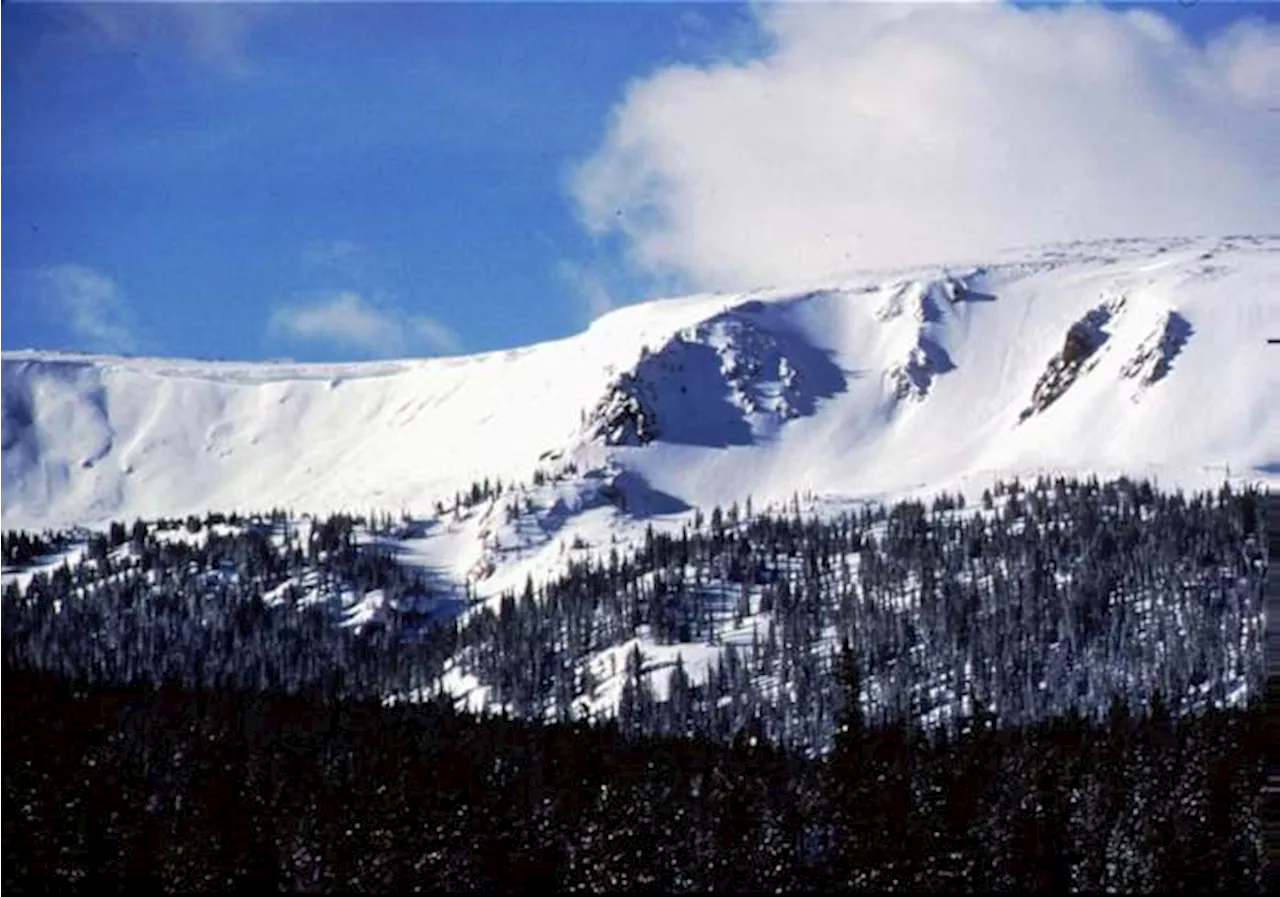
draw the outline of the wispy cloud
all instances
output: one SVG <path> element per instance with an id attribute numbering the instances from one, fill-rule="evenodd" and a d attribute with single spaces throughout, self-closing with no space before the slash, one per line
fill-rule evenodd
<path id="1" fill-rule="evenodd" d="M 140 54 L 162 46 L 173 46 L 195 63 L 225 76 L 243 78 L 254 73 L 254 65 L 249 50 L 251 33 L 271 11 L 271 4 L 236 3 L 171 2 L 162 4 L 86 3 L 73 6 L 71 19 L 79 28 L 77 35 L 91 46 Z"/>
<path id="2" fill-rule="evenodd" d="M 464 347 L 456 332 L 446 325 L 436 319 L 421 315 L 409 316 L 407 320 L 410 330 L 437 352 L 443 354 L 460 354 Z"/>
<path id="3" fill-rule="evenodd" d="M 409 314 L 397 309 L 376 306 L 355 291 L 342 291 L 304 303 L 278 307 L 271 315 L 268 328 L 272 334 L 295 340 L 318 342 L 354 350 L 372 356 L 385 357 L 405 355 L 423 349 L 434 354 L 454 354 L 462 351 L 462 345 L 456 333 L 445 324 L 429 316 Z"/>
<path id="4" fill-rule="evenodd" d="M 130 311 L 116 283 L 111 277 L 86 266 L 75 264 L 62 264 L 42 268 L 37 273 L 37 279 L 49 304 L 56 311 L 83 348 L 108 352 L 134 352 L 138 342 L 129 323 Z"/>
<path id="5" fill-rule="evenodd" d="M 318 277 L 326 285 L 369 291 L 370 285 L 380 283 L 389 271 L 394 271 L 394 266 L 367 245 L 353 239 L 315 239 L 304 246 L 300 258 L 307 277 L 312 278 Z"/>
<path id="6" fill-rule="evenodd" d="M 599 269 L 590 265 L 566 260 L 559 263 L 556 270 L 559 277 L 569 288 L 579 304 L 581 323 L 587 324 L 621 304 L 607 285 Z"/>
<path id="7" fill-rule="evenodd" d="M 364 260 L 368 253 L 363 245 L 355 241 L 344 239 L 323 239 L 312 241 L 305 246 L 302 253 L 302 260 L 308 265 L 319 268 L 346 271 L 363 266 Z"/>
<path id="8" fill-rule="evenodd" d="M 555 265 L 555 275 L 567 288 L 573 301 L 573 311 L 578 324 L 585 326 L 606 313 L 656 293 L 660 295 L 675 295 L 690 291 L 690 282 L 670 272 L 650 272 L 648 276 L 638 277 L 617 259 L 617 253 L 606 248 L 583 260 L 563 259 Z M 606 239 L 600 242 L 606 246 L 617 241 Z"/>
<path id="9" fill-rule="evenodd" d="M 677 274 L 697 289 L 733 289 L 837 275 L 855 268 L 956 259 L 1015 245 L 1104 236 L 1274 231 L 1280 228 L 1280 168 L 1274 164 L 1280 128 L 1280 94 L 1280 27 L 1258 22 L 1241 23 L 1203 46 L 1186 38 L 1169 20 L 1151 11 L 1105 8 L 1091 3 L 1026 9 L 1006 5 L 772 4 L 754 7 L 767 52 L 703 66 L 674 65 L 633 83 L 614 112 L 602 146 L 574 172 L 571 191 L 585 226 L 598 238 L 619 240 L 631 269 L 650 275 Z"/>

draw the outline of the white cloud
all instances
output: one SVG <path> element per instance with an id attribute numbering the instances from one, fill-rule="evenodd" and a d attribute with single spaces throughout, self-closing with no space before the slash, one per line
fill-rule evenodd
<path id="1" fill-rule="evenodd" d="M 463 347 L 455 332 L 442 323 L 427 316 L 406 314 L 398 310 L 379 308 L 354 291 L 343 291 L 306 303 L 277 308 L 270 317 L 269 331 L 296 340 L 324 342 L 357 350 L 369 355 L 387 357 L 407 354 L 417 347 L 425 347 L 429 352 L 450 354 L 460 352 Z"/>
<path id="2" fill-rule="evenodd" d="M 85 348 L 109 352 L 133 352 L 138 342 L 127 322 L 129 310 L 112 278 L 89 267 L 75 264 L 62 264 L 41 268 L 36 275 L 56 317 L 63 321 Z"/>
<path id="3" fill-rule="evenodd" d="M 1088 4 L 1022 10 L 1005 5 L 785 4 L 754 9 L 770 51 L 755 60 L 668 67 L 632 84 L 612 117 L 601 148 L 573 172 L 571 191 L 585 226 L 598 237 L 623 239 L 629 264 L 644 274 L 682 277 L 693 288 L 732 289 L 834 275 L 851 269 L 969 257 L 1007 246 L 1100 236 L 1275 231 L 1279 227 L 1280 125 L 1280 28 L 1262 23 L 1239 24 L 1202 47 L 1186 39 L 1169 20 L 1148 11 L 1105 9 Z"/>

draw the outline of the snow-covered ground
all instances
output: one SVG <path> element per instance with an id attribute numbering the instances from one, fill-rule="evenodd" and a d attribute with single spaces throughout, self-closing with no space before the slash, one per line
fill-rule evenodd
<path id="1" fill-rule="evenodd" d="M 332 365 L 257 364 L 19 352 L 3 354 L 3 476 L 0 500 L 4 529 L 105 525 L 107 521 L 286 508 L 298 513 L 390 511 L 408 522 L 400 538 L 382 536 L 444 596 L 487 600 L 556 575 L 571 559 L 627 552 L 648 528 L 676 530 L 690 523 L 694 508 L 739 503 L 826 515 L 858 502 L 962 490 L 971 503 L 998 478 L 1056 473 L 1150 476 L 1164 486 L 1202 488 L 1230 480 L 1280 482 L 1280 364 L 1266 337 L 1280 335 L 1280 237 L 1223 239 L 1112 241 L 1041 248 L 987 262 L 868 274 L 838 283 L 664 300 L 619 309 L 572 338 L 478 356 Z M 752 617 L 716 645 L 656 646 L 638 634 L 660 695 L 678 652 L 695 682 L 727 643 L 750 643 Z M 617 701 L 628 643 L 589 660 L 599 690 L 584 709 L 600 712 Z M 455 497 L 485 479 L 503 482 L 503 494 L 455 509 Z M 381 595 L 343 597 L 352 626 L 375 615 Z M 474 678 L 459 670 L 446 676 L 448 690 L 479 700 Z"/>

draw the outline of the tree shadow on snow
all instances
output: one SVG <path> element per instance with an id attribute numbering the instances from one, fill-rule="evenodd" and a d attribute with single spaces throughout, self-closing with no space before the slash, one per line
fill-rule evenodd
<path id="1" fill-rule="evenodd" d="M 626 513 L 633 517 L 642 518 L 681 513 L 690 509 L 690 505 L 678 497 L 654 488 L 643 475 L 635 471 L 627 470 L 616 475 L 612 486 L 615 502 Z"/>

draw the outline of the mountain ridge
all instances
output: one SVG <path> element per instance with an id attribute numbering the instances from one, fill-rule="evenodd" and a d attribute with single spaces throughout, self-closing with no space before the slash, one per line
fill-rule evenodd
<path id="1" fill-rule="evenodd" d="M 689 507 L 783 498 L 795 492 L 880 496 L 926 483 L 946 488 L 988 470 L 1164 470 L 1167 481 L 1200 483 L 1214 465 L 1269 482 L 1280 454 L 1280 427 L 1269 414 L 1268 395 L 1280 394 L 1280 377 L 1262 337 L 1280 330 L 1280 308 L 1269 292 L 1280 282 L 1280 238 L 1237 237 L 1199 240 L 1103 241 L 1042 248 L 987 264 L 926 266 L 820 285 L 663 299 L 613 311 L 572 337 L 481 355 L 341 363 L 202 361 L 29 351 L 3 352 L 3 515 L 5 528 L 104 524 L 108 519 L 288 507 L 301 511 L 382 508 L 420 514 L 484 477 L 526 483 L 548 453 L 573 462 L 579 471 L 616 469 Z M 629 435 L 609 436 L 629 419 Z"/>

